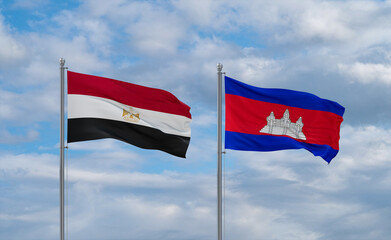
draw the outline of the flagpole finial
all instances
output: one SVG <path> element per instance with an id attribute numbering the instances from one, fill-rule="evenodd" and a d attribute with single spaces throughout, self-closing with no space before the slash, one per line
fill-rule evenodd
<path id="1" fill-rule="evenodd" d="M 224 64 L 218 63 L 217 65 L 217 69 L 220 73 L 222 71 L 223 65 Z"/>
<path id="2" fill-rule="evenodd" d="M 64 66 L 65 62 L 65 59 L 64 58 L 60 58 L 59 61 L 60 65 L 63 66 Z"/>

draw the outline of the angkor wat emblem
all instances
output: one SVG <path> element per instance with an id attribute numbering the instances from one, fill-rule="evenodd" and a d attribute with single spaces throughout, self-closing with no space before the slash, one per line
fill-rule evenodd
<path id="1" fill-rule="evenodd" d="M 303 132 L 302 133 L 302 129 L 304 125 L 302 121 L 302 117 L 299 117 L 299 118 L 296 123 L 291 122 L 288 109 L 286 109 L 285 113 L 281 119 L 276 119 L 273 112 L 266 118 L 267 120 L 267 125 L 260 130 L 260 132 L 275 135 L 284 135 L 289 136 L 296 139 L 306 140 L 306 138 Z"/>

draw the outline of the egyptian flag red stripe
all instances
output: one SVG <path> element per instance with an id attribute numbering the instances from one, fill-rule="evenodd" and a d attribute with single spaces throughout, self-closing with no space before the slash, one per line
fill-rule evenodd
<path id="1" fill-rule="evenodd" d="M 68 142 L 74 142 L 106 138 L 114 138 L 145 149 L 158 149 L 179 157 L 185 157 L 190 139 L 190 125 L 191 120 L 190 107 L 180 101 L 172 94 L 164 90 L 146 87 L 112 79 L 77 73 L 68 71 Z"/>
<path id="2" fill-rule="evenodd" d="M 99 97 L 113 100 L 131 106 L 156 111 L 180 115 L 191 118 L 190 107 L 180 101 L 172 94 L 166 91 L 159 89 L 147 87 L 107 78 L 100 77 L 68 71 L 68 94 L 78 94 Z"/>

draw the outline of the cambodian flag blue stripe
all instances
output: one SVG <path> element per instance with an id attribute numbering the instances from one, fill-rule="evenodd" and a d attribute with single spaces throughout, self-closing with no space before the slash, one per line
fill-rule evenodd
<path id="1" fill-rule="evenodd" d="M 235 95 L 241 96 L 255 100 L 279 104 L 282 104 L 288 106 L 307 109 L 311 110 L 315 110 L 326 111 L 334 113 L 342 117 L 346 109 L 336 102 L 325 99 L 320 98 L 317 96 L 310 93 L 284 89 L 273 89 L 261 88 L 249 85 L 228 77 L 225 77 L 225 93 Z"/>
<path id="2" fill-rule="evenodd" d="M 328 145 L 308 144 L 310 143 L 301 142 L 289 137 L 268 135 L 255 135 L 235 132 L 227 131 L 225 133 L 225 148 L 227 149 L 247 151 L 275 151 L 289 149 L 305 149 L 311 152 L 313 155 L 322 157 L 326 161 L 329 163 L 337 154 L 338 150 L 334 149 Z"/>

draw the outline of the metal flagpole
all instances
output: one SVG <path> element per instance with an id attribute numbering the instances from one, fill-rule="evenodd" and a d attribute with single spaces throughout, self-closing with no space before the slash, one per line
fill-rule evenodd
<path id="1" fill-rule="evenodd" d="M 218 209 L 218 240 L 222 240 L 222 71 L 223 65 L 220 63 L 217 64 L 218 86 L 218 102 L 217 100 L 218 108 L 218 149 L 217 154 L 218 152 L 217 165 L 217 192 L 218 200 L 217 198 L 218 204 L 217 203 Z"/>
<path id="2" fill-rule="evenodd" d="M 61 104 L 60 129 L 60 168 L 59 172 L 60 178 L 60 240 L 64 240 L 64 186 L 64 104 L 65 106 L 64 95 L 65 88 L 64 85 L 64 74 L 65 66 L 64 68 L 65 60 L 66 59 L 60 58 L 59 63 L 60 61 L 60 73 L 61 89 L 60 100 Z"/>

